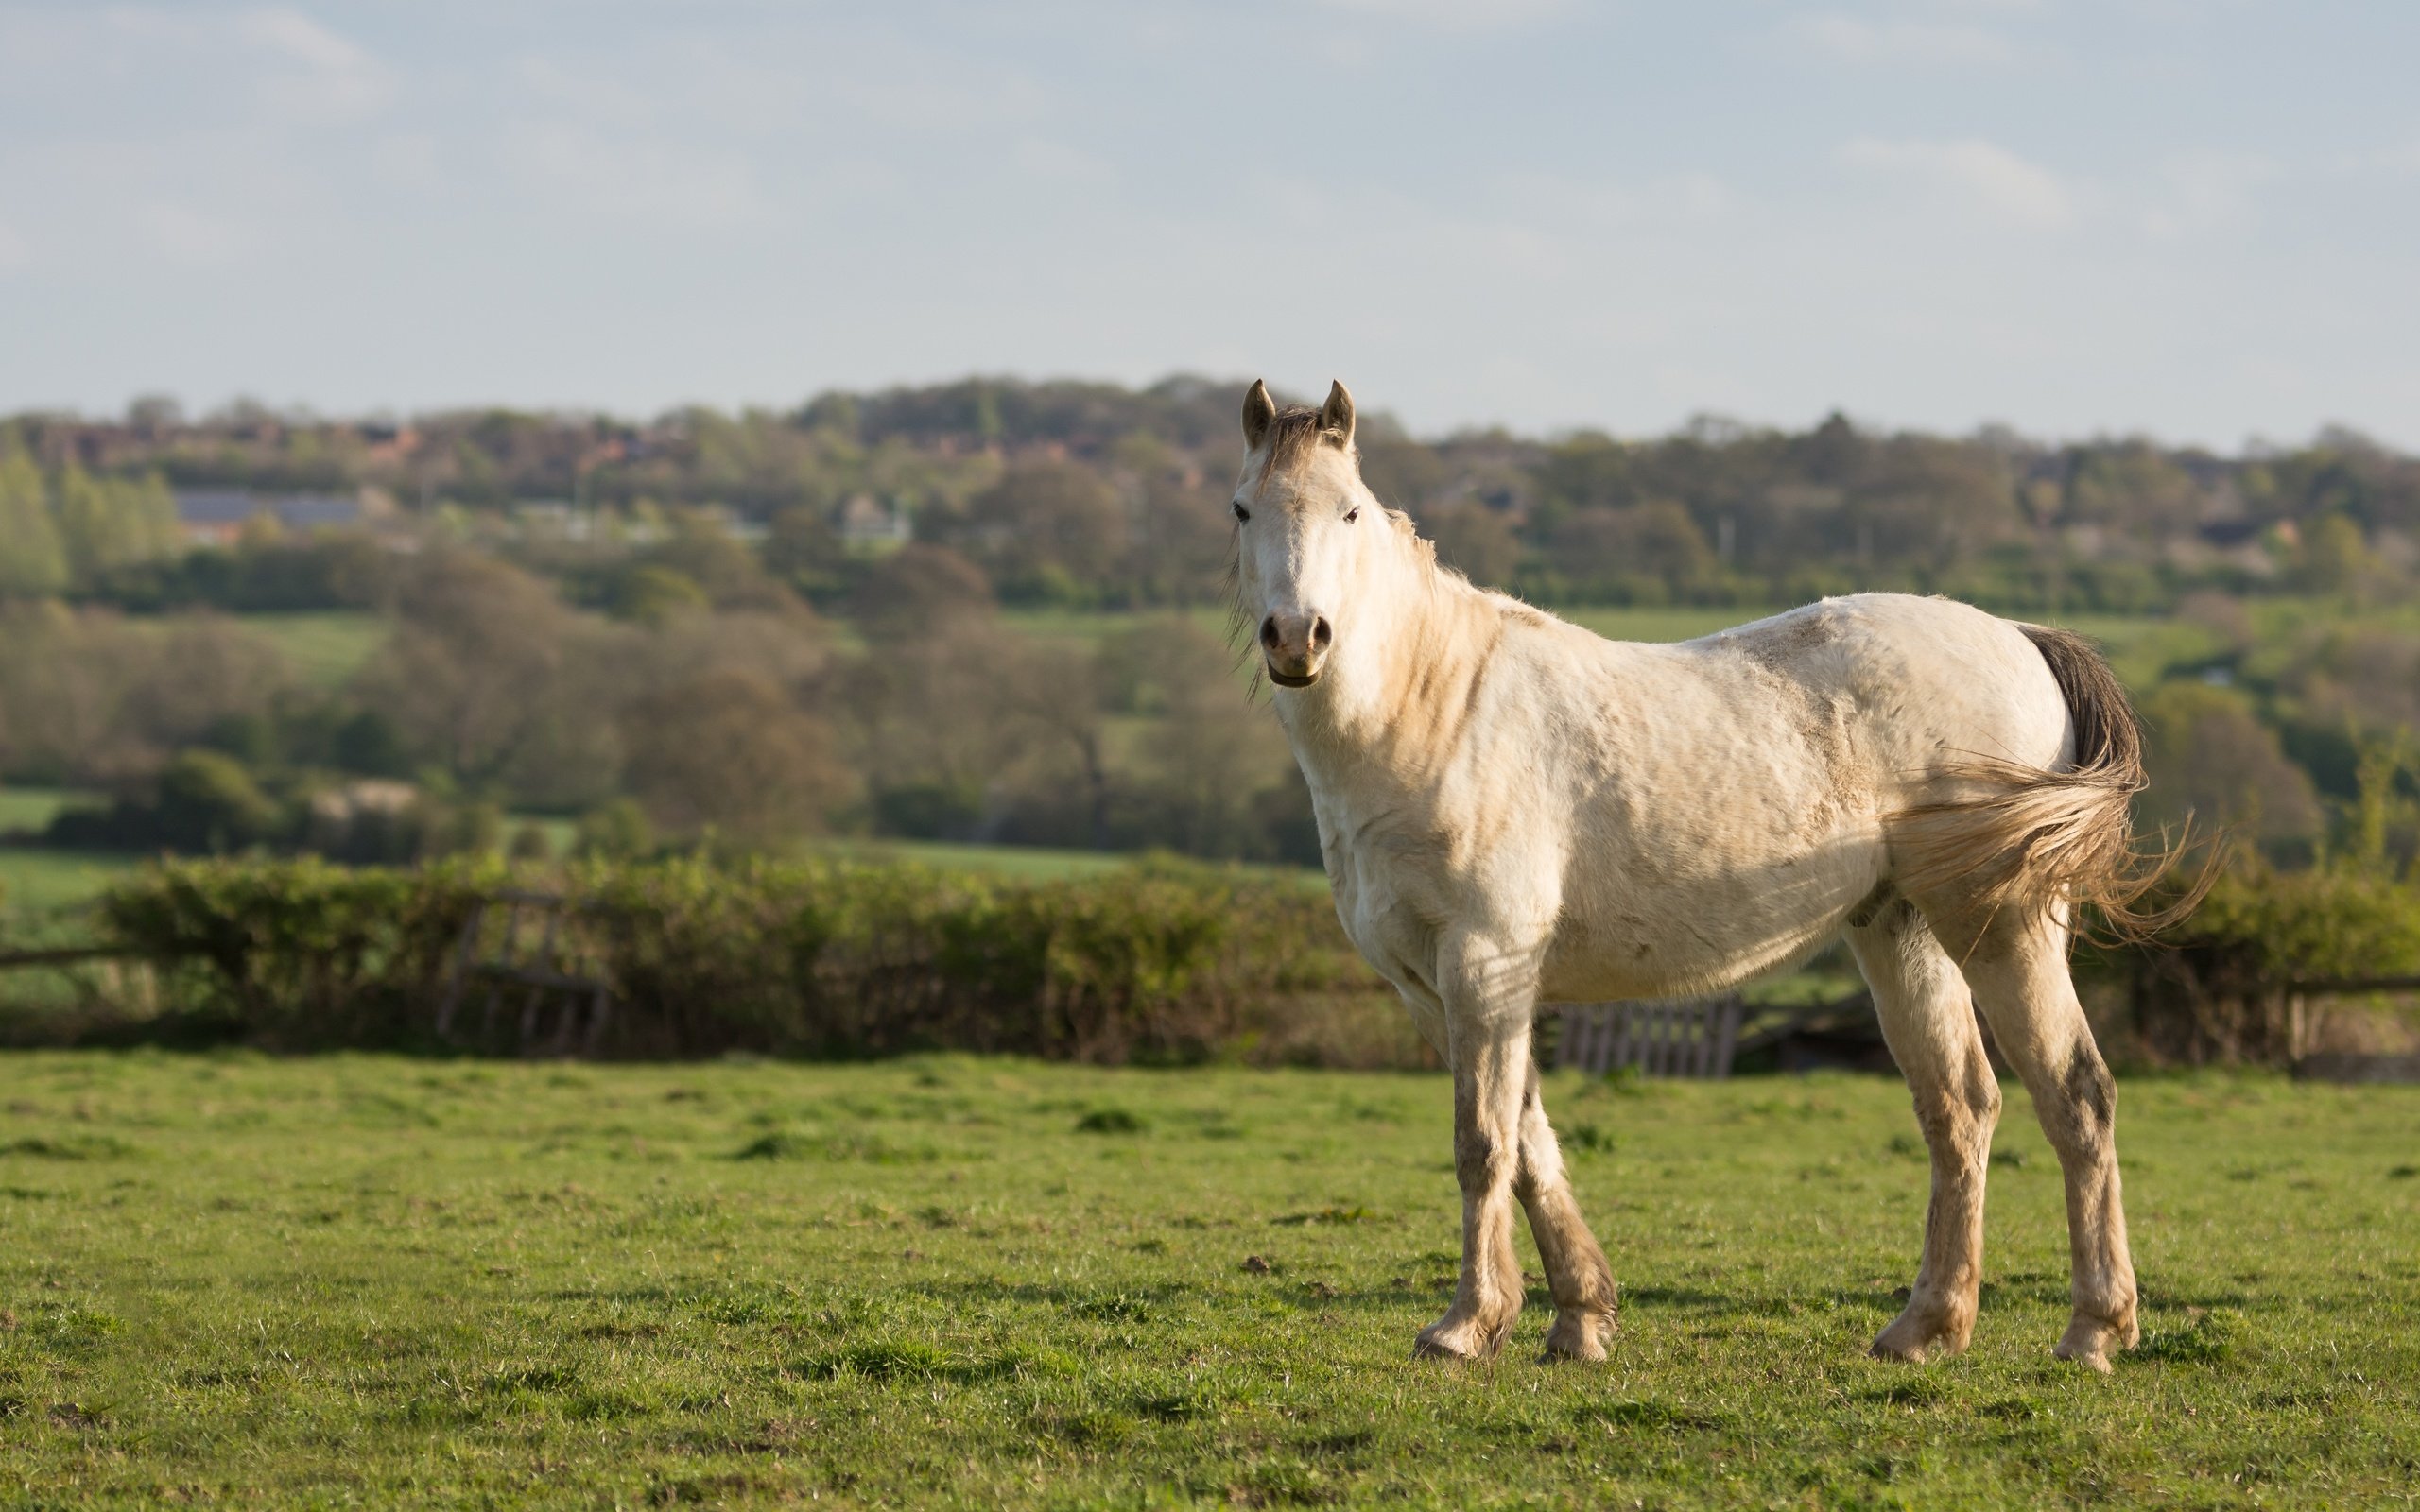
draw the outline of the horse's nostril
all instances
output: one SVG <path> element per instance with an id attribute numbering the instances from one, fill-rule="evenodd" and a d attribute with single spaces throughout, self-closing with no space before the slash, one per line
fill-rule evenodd
<path id="1" fill-rule="evenodd" d="M 1280 637 L 1275 618 L 1273 614 L 1265 619 L 1260 628 L 1259 637 L 1262 644 L 1273 651 L 1278 647 Z"/>
<path id="2" fill-rule="evenodd" d="M 1322 616 L 1315 618 L 1311 630 L 1310 643 L 1315 650 L 1323 650 L 1332 643 L 1333 633 L 1329 622 Z"/>

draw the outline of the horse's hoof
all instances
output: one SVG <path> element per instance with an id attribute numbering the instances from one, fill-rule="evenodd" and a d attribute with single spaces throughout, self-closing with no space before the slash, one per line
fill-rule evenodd
<path id="1" fill-rule="evenodd" d="M 2106 1353 L 2096 1350 L 2079 1350 L 2071 1351 L 2063 1346 L 2054 1349 L 2054 1356 L 2083 1366 L 2099 1374 L 2107 1375 L 2113 1373 L 2113 1366 Z"/>
<path id="2" fill-rule="evenodd" d="M 1871 1357 L 1913 1365 L 1963 1352 L 1971 1339 L 1972 1316 L 1962 1323 L 1954 1316 L 1928 1309 L 1921 1311 L 1911 1306 L 1887 1326 L 1869 1348 Z"/>
<path id="3" fill-rule="evenodd" d="M 1510 1328 L 1491 1333 L 1472 1323 L 1448 1324 L 1442 1322 L 1421 1332 L 1415 1342 L 1411 1356 L 1416 1360 L 1432 1359 L 1468 1362 L 1487 1359 L 1497 1352 Z"/>
<path id="4" fill-rule="evenodd" d="M 1616 1323 L 1611 1314 L 1560 1314 L 1547 1337 L 1540 1363 L 1576 1362 L 1598 1363 L 1607 1359 L 1605 1340 L 1614 1331 Z"/>
<path id="5" fill-rule="evenodd" d="M 2110 1356 L 2113 1346 L 2119 1349 L 2131 1347 L 2139 1337 L 2138 1328 L 2131 1317 L 2121 1326 L 2079 1314 L 2053 1350 L 2054 1357 L 2081 1365 L 2101 1374 L 2111 1373 L 2113 1367 Z"/>

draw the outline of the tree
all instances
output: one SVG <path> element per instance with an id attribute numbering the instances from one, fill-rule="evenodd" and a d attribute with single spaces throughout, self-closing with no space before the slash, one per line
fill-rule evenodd
<path id="1" fill-rule="evenodd" d="M 1639 493 L 1630 449 L 1600 432 L 1582 432 L 1552 447 L 1533 471 L 1539 490 L 1547 503 L 1574 509 L 1620 507 L 1635 502 Z"/>
<path id="2" fill-rule="evenodd" d="M 577 700 L 561 676 L 572 622 L 548 585 L 493 558 L 451 551 L 428 553 L 417 563 L 399 593 L 400 626 L 391 641 L 357 678 L 353 692 L 363 706 L 387 713 L 419 758 L 435 762 L 475 787 L 500 780 L 562 720 L 602 722 L 610 730 L 614 705 L 596 706 L 591 688 L 579 687 Z"/>
<path id="3" fill-rule="evenodd" d="M 861 578 L 850 594 L 847 611 L 869 639 L 890 642 L 946 631 L 962 623 L 989 619 L 995 607 L 991 586 L 981 569 L 958 552 L 942 546 L 910 543 L 882 558 Z"/>
<path id="4" fill-rule="evenodd" d="M 708 610 L 712 607 L 705 592 L 692 577 L 675 568 L 656 562 L 641 562 L 615 576 L 609 593 L 607 608 L 614 617 L 657 628 L 684 614 Z"/>
<path id="5" fill-rule="evenodd" d="M 38 467 L 12 437 L 0 435 L 0 598 L 46 596 L 62 591 L 68 584 L 67 558 L 49 511 L 43 476 Z"/>
<path id="6" fill-rule="evenodd" d="M 187 852 L 220 853 L 240 850 L 269 838 L 277 828 L 279 814 L 275 804 L 263 794 L 248 771 L 230 756 L 204 750 L 190 750 L 172 760 L 161 777 L 156 808 L 159 842 L 169 849 Z"/>
<path id="7" fill-rule="evenodd" d="M 2325 594 L 2356 594 L 2378 573 L 2378 564 L 2359 524 L 2343 513 L 2330 513 L 2311 523 L 2304 531 L 2298 576 L 2308 592 Z"/>
<path id="8" fill-rule="evenodd" d="M 1714 554 L 1689 513 L 1676 503 L 1662 501 L 1631 507 L 1583 510 L 1570 515 L 1554 529 L 1547 566 L 1563 590 L 1581 597 L 1619 602 L 1666 596 L 1685 597 L 1719 576 Z"/>
<path id="9" fill-rule="evenodd" d="M 1030 643 L 977 621 L 961 621 L 884 646 L 839 667 L 835 686 L 851 765 L 867 775 L 877 827 L 888 833 L 923 838 L 977 839 L 994 818 L 1010 775 L 1033 747 L 1032 732 L 1017 709 L 1014 693 L 1027 676 Z"/>
<path id="10" fill-rule="evenodd" d="M 671 536 L 648 555 L 648 565 L 676 572 L 697 586 L 715 608 L 805 612 L 803 603 L 765 570 L 755 556 L 711 516 L 685 510 L 675 515 Z"/>
<path id="11" fill-rule="evenodd" d="M 572 850 L 575 857 L 584 859 L 630 860 L 647 856 L 654 848 L 653 831 L 645 810 L 634 799 L 618 797 L 582 815 L 576 827 Z"/>
<path id="12" fill-rule="evenodd" d="M 95 585 L 111 570 L 147 561 L 173 552 L 179 544 L 173 500 L 157 473 L 141 480 L 96 478 L 72 463 L 62 471 L 58 481 L 56 517 L 72 581 L 81 588 Z"/>
<path id="13" fill-rule="evenodd" d="M 2176 681 L 2163 685 L 2142 703 L 2148 732 L 2146 765 L 2152 782 L 2142 801 L 2146 816 L 2159 823 L 2181 824 L 2189 814 L 2203 826 L 2225 826 L 2256 845 L 2273 850 L 2308 845 L 2317 839 L 2325 818 L 2311 778 L 2286 756 L 2276 731 L 2260 722 L 2248 699 L 2235 690 L 2197 682 Z"/>
<path id="14" fill-rule="evenodd" d="M 1157 715 L 1141 740 L 1141 761 L 1126 782 L 1134 839 L 1200 855 L 1270 858 L 1282 845 L 1270 833 L 1269 816 L 1285 808 L 1282 787 L 1291 771 L 1291 759 L 1273 718 L 1247 705 L 1227 644 L 1186 621 L 1173 617 L 1142 625 L 1103 649 L 1104 684 L 1114 707 Z"/>
<path id="15" fill-rule="evenodd" d="M 1433 507 L 1420 516 L 1421 532 L 1435 543 L 1440 563 L 1460 571 L 1481 587 L 1509 585 L 1519 563 L 1521 546 L 1503 517 L 1480 504 L 1460 502 Z"/>
<path id="16" fill-rule="evenodd" d="M 824 509 L 806 505 L 783 509 L 774 517 L 760 554 L 765 570 L 794 590 L 814 591 L 829 583 L 843 568 L 847 554 Z"/>
<path id="17" fill-rule="evenodd" d="M 273 645 L 226 620 L 203 618 L 180 622 L 171 630 L 97 610 L 76 611 L 54 602 L 18 605 L 0 614 L 0 768 L 87 786 L 149 782 L 173 753 L 237 722 L 268 714 L 290 685 L 290 672 Z"/>
<path id="18" fill-rule="evenodd" d="M 623 721 L 630 789 L 657 822 L 681 832 L 714 831 L 719 838 L 756 848 L 821 831 L 852 786 L 848 771 L 837 761 L 829 730 L 766 680 L 740 673 L 721 673 L 695 682 L 669 686 L 632 701 Z"/>
<path id="19" fill-rule="evenodd" d="M 970 552 L 993 570 L 994 578 L 1011 597 L 1055 601 L 1081 601 L 1107 586 L 1127 548 L 1128 514 L 1115 493 L 1095 471 L 1077 462 L 1038 461 L 1011 464 L 997 483 L 971 500 L 963 539 Z"/>

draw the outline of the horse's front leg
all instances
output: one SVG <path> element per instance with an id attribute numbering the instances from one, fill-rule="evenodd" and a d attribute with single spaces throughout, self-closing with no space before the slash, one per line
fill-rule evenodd
<path id="1" fill-rule="evenodd" d="M 1533 1062 L 1527 1067 L 1522 1109 L 1520 1162 L 1514 1191 L 1528 1216 L 1557 1309 L 1557 1317 L 1546 1342 L 1546 1360 L 1602 1361 L 1616 1323 L 1617 1293 L 1604 1252 L 1580 1212 L 1539 1093 L 1537 1072 Z"/>
<path id="2" fill-rule="evenodd" d="M 1462 1200 L 1462 1264 L 1456 1298 L 1444 1315 L 1418 1335 L 1415 1356 L 1474 1359 L 1491 1356 L 1500 1348 L 1523 1307 L 1523 1281 L 1513 1244 L 1516 1178 L 1520 1172 L 1521 1128 L 1530 1067 L 1530 1040 L 1534 999 L 1533 973 L 1490 952 L 1439 984 L 1445 1012 L 1455 1091 L 1455 1164 Z"/>

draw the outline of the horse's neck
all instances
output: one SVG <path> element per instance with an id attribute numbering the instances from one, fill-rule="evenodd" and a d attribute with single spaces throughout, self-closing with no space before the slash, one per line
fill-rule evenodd
<path id="1" fill-rule="evenodd" d="M 1497 602 L 1459 576 L 1423 564 L 1407 569 L 1400 592 L 1389 595 L 1382 611 L 1357 617 L 1357 643 L 1322 694 L 1297 698 L 1286 725 L 1306 775 L 1325 786 L 1363 788 L 1418 782 L 1436 769 L 1468 733 L 1463 725 L 1484 661 L 1504 630 Z"/>

